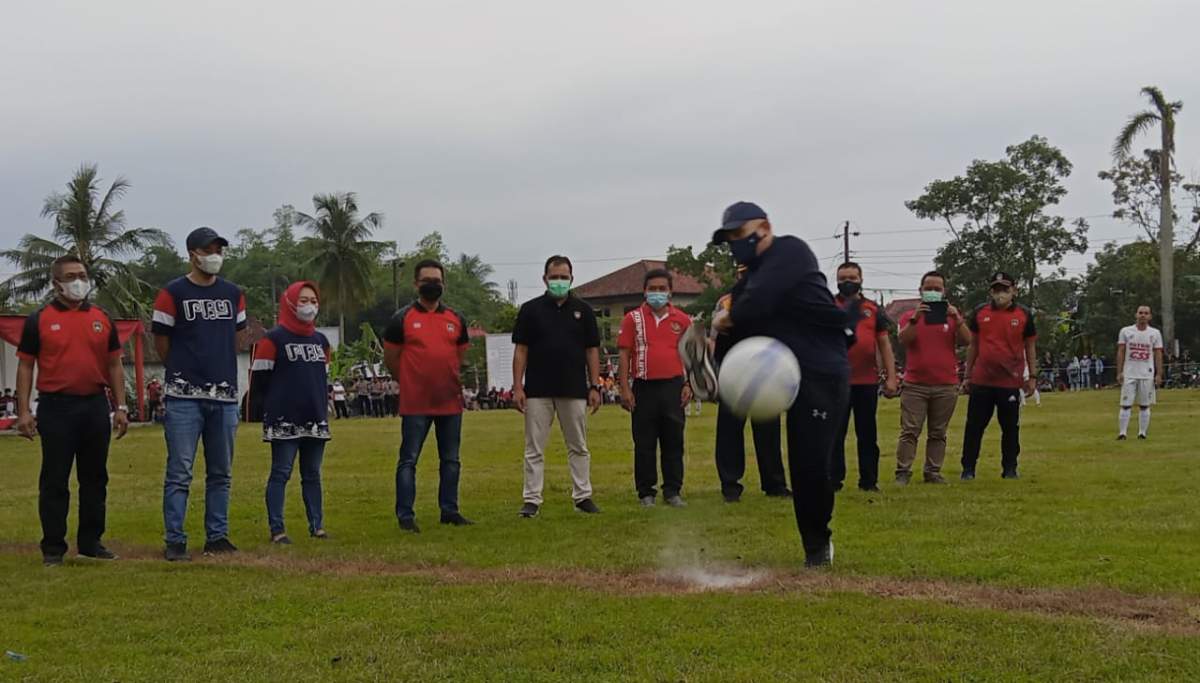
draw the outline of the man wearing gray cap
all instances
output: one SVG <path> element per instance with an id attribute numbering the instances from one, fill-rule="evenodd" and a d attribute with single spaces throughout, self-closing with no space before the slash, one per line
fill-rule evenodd
<path id="1" fill-rule="evenodd" d="M 835 495 L 829 478 L 830 460 L 836 436 L 849 402 L 849 379 L 848 346 L 854 342 L 854 322 L 849 314 L 836 304 L 814 253 L 804 241 L 794 236 L 774 235 L 766 213 L 758 206 L 748 202 L 739 202 L 726 209 L 721 227 L 712 234 L 713 243 L 727 243 L 736 262 L 747 265 L 746 286 L 735 296 L 727 313 L 714 316 L 713 327 L 719 334 L 736 330 L 739 338 L 760 335 L 772 337 L 787 345 L 796 357 L 803 374 L 799 394 L 786 415 L 788 458 L 795 514 L 806 556 L 806 567 L 820 567 L 832 564 L 833 552 L 830 525 Z"/>
<path id="2" fill-rule="evenodd" d="M 156 350 L 165 367 L 165 402 L 164 433 L 168 450 L 164 487 L 165 558 L 170 561 L 189 560 L 184 524 L 190 485 L 199 442 L 203 439 L 205 460 L 205 554 L 223 554 L 237 551 L 228 538 L 228 512 L 234 439 L 238 420 L 238 382 L 236 333 L 246 326 L 245 296 L 237 286 L 217 276 L 223 261 L 222 250 L 229 243 L 210 228 L 201 227 L 190 233 L 186 241 L 191 272 L 168 283 L 160 291 L 154 304 L 152 329 Z"/>

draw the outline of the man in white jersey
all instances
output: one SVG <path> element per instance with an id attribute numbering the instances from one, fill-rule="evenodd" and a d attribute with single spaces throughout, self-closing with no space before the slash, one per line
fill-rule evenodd
<path id="1" fill-rule="evenodd" d="M 1139 439 L 1146 439 L 1150 418 L 1150 406 L 1156 402 L 1156 387 L 1162 385 L 1164 368 L 1163 355 L 1163 339 L 1159 330 L 1149 326 L 1152 311 L 1148 305 L 1140 305 L 1136 313 L 1136 324 L 1122 329 L 1119 333 L 1117 359 L 1117 383 L 1121 387 L 1118 440 L 1126 440 L 1133 402 L 1139 404 Z"/>

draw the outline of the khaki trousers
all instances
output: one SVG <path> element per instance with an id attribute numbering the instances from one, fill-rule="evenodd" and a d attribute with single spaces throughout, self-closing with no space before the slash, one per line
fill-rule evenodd
<path id="1" fill-rule="evenodd" d="M 544 451 L 556 413 L 559 419 L 561 431 L 567 448 L 568 465 L 572 482 L 572 499 L 577 502 L 590 498 L 593 494 L 590 479 L 590 454 L 586 445 L 587 399 L 559 398 L 527 398 L 525 414 L 524 487 L 523 500 L 540 506 L 543 502 L 544 468 Z"/>
<path id="2" fill-rule="evenodd" d="M 917 444 L 924 425 L 928 421 L 928 430 L 924 471 L 925 475 L 939 474 L 944 461 L 947 439 L 947 429 L 956 407 L 959 388 L 955 385 L 936 385 L 906 384 L 901 395 L 900 433 L 896 454 L 897 474 L 910 472 L 916 456 Z"/>

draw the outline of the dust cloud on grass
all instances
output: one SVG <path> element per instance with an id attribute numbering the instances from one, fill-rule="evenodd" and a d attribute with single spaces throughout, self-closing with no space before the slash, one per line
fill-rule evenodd
<path id="1" fill-rule="evenodd" d="M 655 577 L 663 583 L 698 592 L 741 590 L 759 587 L 770 581 L 770 573 L 764 570 L 747 567 L 733 562 L 706 560 L 706 543 L 695 530 L 679 526 L 663 531 L 664 538 L 660 546 Z"/>

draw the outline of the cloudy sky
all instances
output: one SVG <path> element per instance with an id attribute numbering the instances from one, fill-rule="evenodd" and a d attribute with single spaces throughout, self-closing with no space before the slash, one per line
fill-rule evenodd
<path id="1" fill-rule="evenodd" d="M 40 204 L 82 161 L 97 162 L 106 180 L 124 174 L 134 185 L 123 205 L 132 225 L 161 227 L 180 241 L 190 228 L 206 223 L 223 231 L 270 226 L 272 211 L 285 202 L 307 210 L 313 193 L 354 189 L 363 208 L 387 215 L 381 237 L 408 247 L 429 230 L 441 230 L 451 250 L 478 253 L 497 266 L 497 281 L 518 280 L 523 299 L 538 293 L 541 259 L 556 251 L 576 257 L 579 282 L 641 257 L 661 256 L 669 245 L 701 244 L 728 203 L 744 198 L 764 204 L 778 230 L 809 238 L 829 271 L 841 253 L 835 231 L 847 219 L 862 235 L 854 240 L 870 286 L 910 289 L 946 234 L 910 215 L 903 205 L 931 180 L 960 173 L 973 158 L 999 158 L 1006 145 L 1043 134 L 1076 164 L 1063 214 L 1090 217 L 1093 238 L 1133 238 L 1137 232 L 1109 218 L 1110 194 L 1095 172 L 1106 167 L 1111 140 L 1127 116 L 1144 105 L 1137 90 L 1152 83 L 1186 104 L 1178 129 L 1179 166 L 1186 175 L 1200 176 L 1200 51 L 1196 42 L 1200 3 L 1188 1 L 830 2 L 562 2 L 306 2 L 294 0 L 182 3 L 153 1 L 69 2 L 41 0 L 5 6 L 5 39 L 0 44 L 0 207 L 0 246 L 11 247 L 24 232 L 48 233 Z"/>

